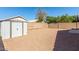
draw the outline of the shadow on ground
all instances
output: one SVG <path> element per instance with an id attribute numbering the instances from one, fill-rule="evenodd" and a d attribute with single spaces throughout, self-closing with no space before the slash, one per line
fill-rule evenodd
<path id="1" fill-rule="evenodd" d="M 68 30 L 61 30 L 57 32 L 56 41 L 55 42 L 54 49 L 52 50 L 57 51 L 79 51 L 79 34 L 78 33 L 76 34 L 69 33 Z"/>
<path id="2" fill-rule="evenodd" d="M 2 37 L 0 37 L 0 51 L 5 51 L 4 45 L 2 39 Z"/>

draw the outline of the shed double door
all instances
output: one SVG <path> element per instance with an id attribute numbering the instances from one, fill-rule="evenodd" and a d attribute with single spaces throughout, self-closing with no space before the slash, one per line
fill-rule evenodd
<path id="1" fill-rule="evenodd" d="M 12 32 L 11 30 L 12 33 L 12 37 L 22 36 L 22 23 L 20 22 L 12 22 Z"/>

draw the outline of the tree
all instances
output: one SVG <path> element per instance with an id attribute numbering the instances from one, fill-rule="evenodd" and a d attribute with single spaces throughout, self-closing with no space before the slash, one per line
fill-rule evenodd
<path id="1" fill-rule="evenodd" d="M 65 22 L 71 22 L 75 21 L 75 17 L 74 16 L 70 16 L 67 14 L 60 16 L 58 22 L 62 22 L 60 23 Z"/>
<path id="2" fill-rule="evenodd" d="M 48 23 L 57 23 L 57 17 L 49 16 L 47 16 L 46 21 Z"/>
<path id="3" fill-rule="evenodd" d="M 60 18 L 59 22 L 62 22 L 60 23 L 64 22 L 68 22 L 68 15 L 67 14 L 65 15 L 60 16 Z"/>
<path id="4" fill-rule="evenodd" d="M 47 16 L 46 21 L 48 23 L 58 23 L 61 22 L 59 23 L 68 22 L 75 22 L 76 20 L 75 21 L 75 16 L 71 16 L 67 14 L 64 15 L 55 17 L 56 16 Z"/>
<path id="5" fill-rule="evenodd" d="M 37 20 L 38 18 L 37 22 L 45 22 L 46 17 L 46 13 L 40 9 L 39 9 L 37 13 Z"/>

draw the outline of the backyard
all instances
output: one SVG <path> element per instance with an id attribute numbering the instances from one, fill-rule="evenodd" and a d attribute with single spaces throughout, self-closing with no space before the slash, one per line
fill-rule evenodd
<path id="1" fill-rule="evenodd" d="M 18 50 L 17 51 L 21 50 L 19 51 L 23 50 L 21 51 L 25 50 L 24 51 L 30 50 L 28 51 L 51 51 L 53 49 L 56 35 L 57 31 L 58 30 L 54 29 L 45 28 L 43 29 L 30 30 L 28 33 L 28 35 L 24 35 L 26 36 L 16 38 L 4 40 L 3 42 L 5 47 L 5 50 L 11 51 L 10 50 L 14 51 Z"/>
<path id="2" fill-rule="evenodd" d="M 55 28 L 48 28 L 46 24 L 45 25 L 40 23 L 36 25 L 38 25 L 39 26 L 35 26 L 36 24 L 37 23 L 33 24 L 35 23 L 30 23 L 32 24 L 28 26 L 28 27 L 31 26 L 31 28 L 29 29 L 28 30 L 28 34 L 24 36 L 13 38 L 4 40 L 0 40 L 0 50 L 13 51 L 79 51 L 79 45 L 78 47 L 79 43 L 79 34 L 77 33 L 78 34 L 74 33 L 69 33 L 69 29 L 63 29 L 59 28 L 61 29 Z M 65 28 L 66 26 L 65 24 L 65 26 L 63 25 Z M 32 27 L 31 25 L 32 25 L 34 26 Z"/>
<path id="3" fill-rule="evenodd" d="M 76 8 L 72 7 L 74 8 L 69 7 L 59 8 L 57 6 L 57 10 L 55 7 L 49 8 L 51 7 L 47 8 L 47 7 L 43 9 L 44 8 L 31 8 L 31 9 L 26 7 L 24 8 L 14 8 L 12 9 L 12 13 L 9 13 L 8 11 L 4 13 L 5 12 L 1 10 L 1 12 L 3 12 L 3 18 L 2 19 L 7 18 L 5 17 L 4 16 L 7 16 L 7 12 L 8 13 L 12 15 L 9 15 L 8 14 L 8 18 L 10 16 L 16 16 L 17 14 L 14 15 L 15 11 L 13 11 L 17 9 L 18 13 L 23 12 L 22 10 L 24 10 L 24 13 L 22 14 L 18 14 L 22 16 L 20 17 L 21 16 L 10 18 L 11 19 L 2 20 L 1 19 L 1 24 L 0 27 L 1 25 L 0 42 L 0 52 L 1 50 L 4 51 L 31 51 L 73 51 L 71 50 L 75 51 L 79 50 L 79 33 L 78 34 L 77 32 L 79 32 L 79 21 L 79 16 L 77 12 L 79 8 Z M 77 29 L 78 31 L 76 31 L 76 33 L 69 33 L 71 32 L 70 30 L 72 29 Z M 10 22 L 4 22 L 2 21 L 6 21 L 7 20 Z M 7 9 L 5 8 L 1 8 L 4 10 Z M 9 7 L 8 10 L 10 10 L 11 11 Z M 30 13 L 35 12 L 32 14 Z M 1 13 L 1 18 L 2 16 L 2 15 Z M 26 15 L 27 13 L 27 17 Z M 25 24 L 26 22 L 26 26 Z M 31 18 L 32 17 L 34 18 Z"/>

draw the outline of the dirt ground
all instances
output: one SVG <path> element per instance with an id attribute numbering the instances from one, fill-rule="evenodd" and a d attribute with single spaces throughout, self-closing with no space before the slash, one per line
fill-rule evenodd
<path id="1" fill-rule="evenodd" d="M 2 50 L 13 51 L 79 51 L 79 33 L 70 33 L 69 30 L 65 29 L 60 29 L 46 28 L 40 28 L 42 29 L 37 29 L 29 30 L 27 35 L 20 37 L 10 39 L 2 40 L 4 41 L 0 40 L 1 43 L 0 44 L 0 50 L 4 51 Z"/>
<path id="2" fill-rule="evenodd" d="M 12 51 L 52 51 L 53 47 L 54 49 L 55 38 L 56 40 L 57 29 L 53 29 L 45 28 L 43 29 L 29 30 L 28 34 L 24 36 L 11 39 L 8 39 L 3 41 L 5 49 L 5 50 Z"/>

